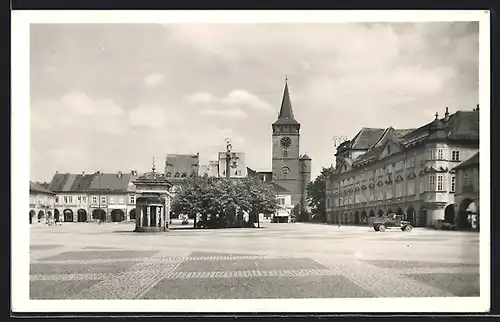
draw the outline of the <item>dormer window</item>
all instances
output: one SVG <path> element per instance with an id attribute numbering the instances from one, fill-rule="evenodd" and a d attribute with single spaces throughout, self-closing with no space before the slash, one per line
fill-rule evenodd
<path id="1" fill-rule="evenodd" d="M 182 173 L 181 177 L 184 178 L 186 177 L 186 173 L 184 173 L 186 172 Z"/>
<path id="2" fill-rule="evenodd" d="M 171 172 L 167 172 L 166 177 L 169 178 L 171 177 Z"/>
<path id="3" fill-rule="evenodd" d="M 344 170 L 347 171 L 347 165 L 344 165 Z"/>
<path id="4" fill-rule="evenodd" d="M 180 177 L 180 173 L 176 172 L 178 173 L 175 173 L 175 178 L 179 178 Z"/>
<path id="5" fill-rule="evenodd" d="M 387 147 L 387 153 L 390 154 L 391 152 L 391 147 L 389 144 Z"/>

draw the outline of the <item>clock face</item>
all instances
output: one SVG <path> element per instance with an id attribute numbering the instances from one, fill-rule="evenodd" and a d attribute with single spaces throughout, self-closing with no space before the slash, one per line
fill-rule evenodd
<path id="1" fill-rule="evenodd" d="M 285 166 L 285 168 L 284 166 L 281 170 L 282 174 L 286 175 L 287 174 L 291 171 L 290 170 L 289 168 Z"/>
<path id="2" fill-rule="evenodd" d="M 286 148 L 290 147 L 290 146 L 292 142 L 293 141 L 289 138 L 291 137 L 283 137 L 280 142 L 282 147 Z"/>

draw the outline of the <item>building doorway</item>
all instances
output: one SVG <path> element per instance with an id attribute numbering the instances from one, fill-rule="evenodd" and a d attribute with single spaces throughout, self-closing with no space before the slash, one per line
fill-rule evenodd
<path id="1" fill-rule="evenodd" d="M 80 222 L 87 222 L 87 214 L 86 210 L 82 209 L 79 209 L 77 212 L 77 221 Z"/>
<path id="2" fill-rule="evenodd" d="M 425 227 L 427 223 L 427 210 L 425 207 L 421 207 L 419 211 L 418 215 L 416 219 L 416 225 L 414 226 L 421 227 Z"/>
<path id="3" fill-rule="evenodd" d="M 409 223 L 410 222 L 411 225 L 416 226 L 416 217 L 414 208 L 411 206 L 409 206 L 408 210 L 407 208 L 406 219 Z"/>
<path id="4" fill-rule="evenodd" d="M 444 221 L 450 223 L 450 224 L 454 224 L 455 222 L 455 217 L 454 204 L 449 204 L 445 209 Z"/>

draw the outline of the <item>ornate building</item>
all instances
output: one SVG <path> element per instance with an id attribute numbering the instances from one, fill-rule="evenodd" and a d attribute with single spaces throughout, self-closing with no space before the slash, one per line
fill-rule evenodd
<path id="1" fill-rule="evenodd" d="M 391 213 L 401 214 L 415 226 L 432 226 L 439 219 L 453 220 L 454 214 L 455 173 L 453 168 L 476 153 L 479 148 L 479 108 L 469 111 L 460 111 L 450 115 L 447 107 L 444 118 L 438 118 L 437 112 L 435 120 L 416 129 L 397 130 L 391 127 L 384 129 L 363 128 L 353 139 L 342 143 L 338 148 L 336 153 L 337 161 L 332 175 L 327 184 L 326 200 L 327 220 L 332 223 L 365 224 L 373 217 Z"/>
<path id="2" fill-rule="evenodd" d="M 54 211 L 55 197 L 55 193 L 51 191 L 44 187 L 40 184 L 30 181 L 30 187 L 29 202 L 30 206 L 29 217 L 29 223 L 46 223 L 49 219 L 53 218 Z"/>
<path id="3" fill-rule="evenodd" d="M 306 188 L 311 179 L 311 158 L 306 155 L 300 155 L 300 124 L 294 116 L 287 82 L 286 81 L 281 106 L 277 120 L 272 125 L 272 172 L 258 172 L 248 169 L 249 175 L 253 176 L 257 176 L 263 181 L 270 180 L 282 188 L 281 191 L 288 191 L 291 196 L 291 206 L 299 204 L 301 210 L 309 208 L 306 201 L 307 193 Z"/>

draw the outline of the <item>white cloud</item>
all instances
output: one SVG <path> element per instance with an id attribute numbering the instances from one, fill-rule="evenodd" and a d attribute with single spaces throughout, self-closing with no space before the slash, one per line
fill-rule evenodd
<path id="1" fill-rule="evenodd" d="M 231 91 L 228 95 L 219 101 L 223 103 L 229 105 L 239 105 L 247 107 L 251 109 L 260 110 L 271 110 L 272 108 L 268 103 L 260 99 L 254 95 L 244 90 L 235 90 Z"/>
<path id="2" fill-rule="evenodd" d="M 240 109 L 235 108 L 231 109 L 204 109 L 200 111 L 201 116 L 202 115 L 211 116 L 217 116 L 231 118 L 247 118 L 247 113 Z"/>
<path id="3" fill-rule="evenodd" d="M 148 75 L 147 75 L 144 80 L 147 85 L 153 87 L 160 85 L 160 84 L 164 81 L 165 77 L 163 74 L 159 73 L 153 73 Z"/>

